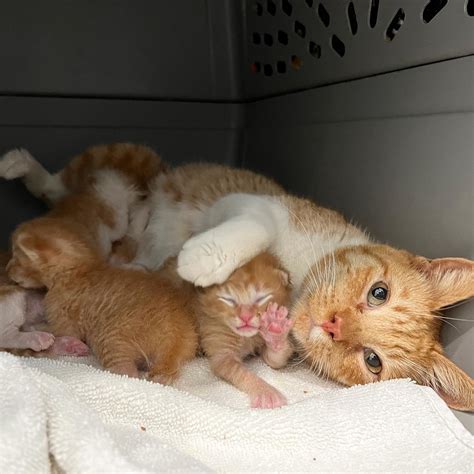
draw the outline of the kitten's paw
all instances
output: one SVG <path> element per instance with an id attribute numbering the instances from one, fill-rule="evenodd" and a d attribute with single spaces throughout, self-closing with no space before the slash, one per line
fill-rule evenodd
<path id="1" fill-rule="evenodd" d="M 271 386 L 267 386 L 260 391 L 256 394 L 251 397 L 251 408 L 269 409 L 281 407 L 287 405 L 287 401 L 286 397 L 277 390 Z"/>
<path id="2" fill-rule="evenodd" d="M 29 346 L 29 348 L 37 352 L 45 350 L 51 347 L 55 340 L 53 334 L 45 332 L 33 331 L 28 333 L 24 333 L 26 336 L 26 341 Z"/>
<path id="3" fill-rule="evenodd" d="M 29 152 L 23 149 L 15 149 L 6 153 L 0 160 L 0 176 L 8 180 L 19 178 L 25 176 L 28 172 L 30 168 L 30 156 Z"/>
<path id="4" fill-rule="evenodd" d="M 284 348 L 284 344 L 293 325 L 294 321 L 289 319 L 288 318 L 288 309 L 275 303 L 269 303 L 266 310 L 261 316 L 259 333 L 265 341 L 268 347 L 273 351 L 278 352 Z"/>
<path id="5" fill-rule="evenodd" d="M 234 253 L 226 251 L 220 243 L 223 239 L 212 231 L 208 231 L 190 239 L 185 243 L 178 257 L 177 271 L 181 277 L 197 286 L 206 287 L 215 284 L 220 284 L 226 281 L 233 271 L 238 267 L 239 263 Z"/>
<path id="6" fill-rule="evenodd" d="M 89 347 L 85 343 L 78 339 L 74 337 L 68 336 L 60 336 L 55 339 L 53 345 L 49 349 L 50 355 L 69 356 L 86 356 L 90 354 Z"/>

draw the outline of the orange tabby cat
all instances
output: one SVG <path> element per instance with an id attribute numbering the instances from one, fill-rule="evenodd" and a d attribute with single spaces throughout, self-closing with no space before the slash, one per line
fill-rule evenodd
<path id="1" fill-rule="evenodd" d="M 58 336 L 72 336 L 85 341 L 103 366 L 113 372 L 135 377 L 143 371 L 150 380 L 168 384 L 177 377 L 184 362 L 194 357 L 197 347 L 197 335 L 193 313 L 186 309 L 186 300 L 167 280 L 155 274 L 132 269 L 116 268 L 107 263 L 82 232 L 65 220 L 43 217 L 20 225 L 13 235 L 13 257 L 8 267 L 9 276 L 17 282 L 34 281 L 47 288 L 44 304 L 52 333 Z M 69 196 L 71 200 L 80 201 L 74 196 Z"/>
<path id="2" fill-rule="evenodd" d="M 224 284 L 212 286 L 197 292 L 197 311 L 201 346 L 204 352 L 210 359 L 210 366 L 214 373 L 250 395 L 252 408 L 274 408 L 286 404 L 286 399 L 280 392 L 245 367 L 243 359 L 250 355 L 261 353 L 265 362 L 272 368 L 280 368 L 285 366 L 293 351 L 287 337 L 292 323 L 287 317 L 288 312 L 285 307 L 289 302 L 289 282 L 287 273 L 283 271 L 275 258 L 267 253 L 262 253 L 235 271 Z"/>

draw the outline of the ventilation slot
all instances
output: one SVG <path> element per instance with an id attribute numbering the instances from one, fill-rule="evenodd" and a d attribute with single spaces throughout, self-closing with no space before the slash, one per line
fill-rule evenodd
<path id="1" fill-rule="evenodd" d="M 321 57 L 321 46 L 312 41 L 309 44 L 309 53 L 314 57 L 318 59 Z"/>
<path id="2" fill-rule="evenodd" d="M 322 3 L 320 3 L 318 7 L 318 15 L 321 21 L 325 27 L 328 27 L 330 23 L 330 16 L 328 12 Z"/>
<path id="3" fill-rule="evenodd" d="M 304 38 L 306 35 L 306 28 L 303 24 L 298 21 L 295 21 L 294 28 L 295 33 L 302 38 Z"/>
<path id="4" fill-rule="evenodd" d="M 474 0 L 469 0 L 467 1 L 466 10 L 468 15 L 470 16 L 474 16 Z"/>
<path id="5" fill-rule="evenodd" d="M 278 33 L 278 41 L 283 45 L 287 45 L 288 43 L 288 34 L 285 32 L 281 30 L 279 30 Z"/>
<path id="6" fill-rule="evenodd" d="M 291 4 L 288 0 L 282 0 L 282 10 L 286 15 L 291 16 L 293 8 Z"/>
<path id="7" fill-rule="evenodd" d="M 353 2 L 349 2 L 347 10 L 347 15 L 349 23 L 350 29 L 353 35 L 356 35 L 358 30 L 358 26 L 356 14 Z"/>
<path id="8" fill-rule="evenodd" d="M 372 29 L 376 26 L 377 22 L 379 6 L 379 0 L 371 0 L 370 8 L 369 13 L 369 24 Z"/>
<path id="9" fill-rule="evenodd" d="M 342 58 L 345 54 L 345 46 L 343 42 L 335 35 L 333 35 L 331 39 L 331 45 L 334 51 Z"/>
<path id="10" fill-rule="evenodd" d="M 293 55 L 291 58 L 291 65 L 292 69 L 297 70 L 301 69 L 302 65 L 303 64 L 301 59 L 296 55 Z"/>
<path id="11" fill-rule="evenodd" d="M 264 67 L 264 75 L 267 76 L 272 76 L 273 74 L 273 69 L 272 65 L 268 64 L 265 64 Z"/>
<path id="12" fill-rule="evenodd" d="M 261 37 L 259 33 L 254 32 L 252 35 L 252 39 L 253 43 L 257 45 L 261 44 Z"/>
<path id="13" fill-rule="evenodd" d="M 386 31 L 385 36 L 386 40 L 388 41 L 392 41 L 395 37 L 399 30 L 403 24 L 405 19 L 405 15 L 404 10 L 400 8 L 395 15 L 389 25 Z"/>
<path id="14" fill-rule="evenodd" d="M 281 74 L 287 73 L 286 72 L 286 63 L 283 61 L 278 61 L 277 64 L 277 72 Z"/>
<path id="15" fill-rule="evenodd" d="M 448 1 L 449 0 L 430 0 L 428 4 L 424 8 L 422 17 L 424 22 L 427 23 L 431 22 L 436 15 L 447 5 Z"/>
<path id="16" fill-rule="evenodd" d="M 251 72 L 255 74 L 256 73 L 260 73 L 261 69 L 261 65 L 260 62 L 255 62 L 251 64 Z"/>
<path id="17" fill-rule="evenodd" d="M 264 36 L 264 44 L 268 46 L 272 46 L 273 44 L 273 38 L 271 34 L 265 33 Z"/>
<path id="18" fill-rule="evenodd" d="M 257 16 L 261 16 L 263 12 L 263 8 L 261 4 L 262 3 L 256 2 L 253 5 L 252 9 Z"/>
<path id="19" fill-rule="evenodd" d="M 276 5 L 274 1 L 272 0 L 267 0 L 267 10 L 270 15 L 275 16 L 276 12 Z"/>

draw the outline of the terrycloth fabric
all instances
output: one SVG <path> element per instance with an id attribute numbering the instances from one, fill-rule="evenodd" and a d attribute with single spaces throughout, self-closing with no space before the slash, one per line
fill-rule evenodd
<path id="1" fill-rule="evenodd" d="M 111 374 L 85 364 L 95 362 L 89 359 L 80 363 L 76 360 L 22 359 L 0 352 L 0 473 L 40 473 L 58 470 L 66 473 L 129 472 L 191 472 L 204 471 L 235 472 L 382 471 L 425 472 L 472 471 L 474 467 L 474 440 L 432 390 L 405 380 L 399 380 L 344 389 L 317 380 L 302 367 L 275 372 L 256 359 L 249 364 L 255 371 L 286 394 L 291 405 L 277 410 L 249 410 L 246 396 L 211 375 L 205 360 L 197 360 L 189 365 L 175 389 Z"/>

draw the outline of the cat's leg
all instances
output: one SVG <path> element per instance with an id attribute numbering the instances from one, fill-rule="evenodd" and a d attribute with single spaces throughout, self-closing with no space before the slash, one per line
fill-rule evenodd
<path id="1" fill-rule="evenodd" d="M 78 338 L 70 336 L 60 336 L 55 338 L 53 344 L 48 348 L 47 353 L 48 355 L 61 356 L 76 356 L 80 357 L 89 355 L 90 351 L 88 346 Z"/>
<path id="2" fill-rule="evenodd" d="M 205 212 L 203 219 L 205 228 L 209 229 L 189 239 L 184 245 L 178 257 L 178 273 L 184 279 L 196 285 L 205 287 L 215 284 L 220 284 L 227 280 L 231 273 L 260 253 L 266 250 L 272 243 L 275 233 L 276 224 L 271 203 L 268 199 L 258 196 L 239 194 L 231 194 L 219 200 Z"/>
<path id="3" fill-rule="evenodd" d="M 270 303 L 264 313 L 262 314 L 259 332 L 266 344 L 262 354 L 264 360 L 271 368 L 278 369 L 284 367 L 287 363 L 293 352 L 293 348 L 288 337 L 290 330 L 293 325 L 293 321 L 287 318 L 288 314 L 287 308 L 283 306 L 279 307 L 276 303 Z"/>
<path id="4" fill-rule="evenodd" d="M 53 344 L 54 340 L 54 336 L 48 332 L 36 331 L 24 332 L 20 329 L 25 322 L 26 306 L 25 292 L 20 290 L 5 296 L 0 300 L 0 347 L 11 349 L 31 349 L 35 351 L 45 350 Z"/>
<path id="5" fill-rule="evenodd" d="M 245 367 L 242 361 L 232 354 L 215 356 L 210 358 L 210 365 L 213 373 L 230 383 L 240 390 L 246 393 L 250 396 L 252 408 L 275 408 L 283 406 L 287 404 L 286 398 L 276 389 Z"/>
<path id="6" fill-rule="evenodd" d="M 27 188 L 34 196 L 43 200 L 50 204 L 54 203 L 67 194 L 67 190 L 64 185 L 60 174 L 50 174 L 26 149 L 15 149 L 6 153 L 0 160 L 0 176 L 8 180 L 21 178 Z"/>

